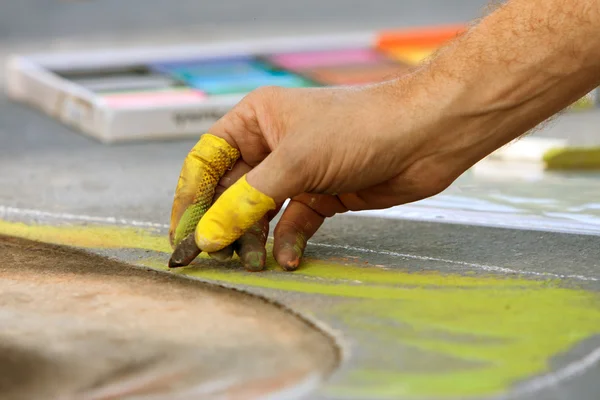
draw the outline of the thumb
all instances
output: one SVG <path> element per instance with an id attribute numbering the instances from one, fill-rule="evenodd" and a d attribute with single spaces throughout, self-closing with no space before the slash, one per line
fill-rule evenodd
<path id="1" fill-rule="evenodd" d="M 201 250 L 209 253 L 221 250 L 235 241 L 270 211 L 275 209 L 277 204 L 302 192 L 302 182 L 298 178 L 301 174 L 291 174 L 289 169 L 280 160 L 281 151 L 279 147 L 254 169 L 242 177 L 226 190 L 215 202 L 201 219 L 196 227 L 195 236 L 196 244 Z"/>

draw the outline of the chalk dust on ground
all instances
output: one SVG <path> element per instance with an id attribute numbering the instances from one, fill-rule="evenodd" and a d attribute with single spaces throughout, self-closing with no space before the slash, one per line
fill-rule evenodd
<path id="1" fill-rule="evenodd" d="M 209 398 L 217 394 L 232 398 L 247 398 L 292 387 L 301 390 L 298 385 L 311 379 L 319 381 L 334 369 L 338 360 L 337 348 L 331 338 L 292 313 L 257 297 L 159 272 L 147 271 L 78 250 L 8 237 L 0 235 L 0 398 L 7 400 L 34 399 L 97 399 L 136 398 L 150 399 Z"/>

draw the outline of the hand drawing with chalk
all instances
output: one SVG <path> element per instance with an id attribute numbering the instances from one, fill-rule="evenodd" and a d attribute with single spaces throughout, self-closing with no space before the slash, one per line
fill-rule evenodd
<path id="1" fill-rule="evenodd" d="M 434 176 L 433 163 L 424 163 L 407 156 L 417 154 L 418 148 L 404 145 L 393 128 L 396 122 L 379 116 L 373 120 L 373 116 L 385 112 L 386 92 L 392 93 L 388 86 L 376 86 L 363 89 L 281 89 L 271 88 L 255 91 L 215 125 L 209 134 L 204 135 L 185 160 L 177 188 L 173 208 L 170 235 L 172 244 L 177 246 L 170 264 L 174 267 L 188 264 L 203 250 L 220 259 L 229 259 L 236 250 L 246 269 L 256 271 L 264 268 L 268 223 L 287 199 L 291 199 L 275 229 L 274 256 L 283 269 L 293 270 L 298 267 L 307 243 L 327 217 L 348 211 L 387 207 L 433 195 L 449 184 L 458 172 L 446 169 L 451 175 Z M 352 127 L 345 135 L 338 135 L 340 127 L 347 127 Z M 434 179 L 421 179 L 422 174 L 431 174 Z M 214 193 L 216 202 L 210 207 Z"/>
<path id="2" fill-rule="evenodd" d="M 229 259 L 236 250 L 247 270 L 263 270 L 268 223 L 286 200 L 291 199 L 275 228 L 273 254 L 279 265 L 287 270 L 297 270 L 307 243 L 327 218 L 342 212 L 386 208 L 416 201 L 438 194 L 480 160 L 521 135 L 596 86 L 595 74 L 582 74 L 570 78 L 571 87 L 555 86 L 553 96 L 541 96 L 529 105 L 529 93 L 517 92 L 514 99 L 504 100 L 502 86 L 490 93 L 489 84 L 476 79 L 438 79 L 441 75 L 453 77 L 451 71 L 458 68 L 456 60 L 465 60 L 461 68 L 471 70 L 473 77 L 496 67 L 499 77 L 516 85 L 532 80 L 529 75 L 506 77 L 506 67 L 496 65 L 499 60 L 485 60 L 479 63 L 468 63 L 469 55 L 478 48 L 472 36 L 485 29 L 480 25 L 452 42 L 421 68 L 408 75 L 371 85 L 321 88 L 290 88 L 264 87 L 250 93 L 210 129 L 186 158 L 176 191 L 171 220 L 171 241 L 176 248 L 170 263 L 172 267 L 188 265 L 201 251 L 212 253 L 219 259 Z M 527 49 L 515 49 L 526 61 Z M 557 69 L 562 67 L 566 60 L 557 60 Z M 436 87 L 435 92 L 423 88 Z M 213 194 L 218 194 L 211 206 Z"/>
<path id="3" fill-rule="evenodd" d="M 552 42 L 547 37 L 521 32 L 528 42 L 524 46 L 494 32 L 514 27 L 514 21 L 523 18 L 523 8 L 536 6 L 513 2 L 492 14 L 481 23 L 450 42 L 427 62 L 408 75 L 371 85 L 318 88 L 291 88 L 263 87 L 250 93 L 211 128 L 185 160 L 174 202 L 171 223 L 172 244 L 177 246 L 170 263 L 172 267 L 186 265 L 202 251 L 217 253 L 216 258 L 229 258 L 236 249 L 246 268 L 254 271 L 263 269 L 265 256 L 264 244 L 270 219 L 281 204 L 291 199 L 275 228 L 273 254 L 279 265 L 288 271 L 298 268 L 307 242 L 327 218 L 342 212 L 386 208 L 420 200 L 440 193 L 467 170 L 494 151 L 522 135 L 596 87 L 600 58 L 582 56 L 576 73 L 569 74 L 574 61 L 563 56 L 563 50 L 588 37 L 585 28 L 573 30 L 571 35 Z M 537 65 L 539 59 L 547 59 L 552 69 L 561 72 L 561 84 L 555 84 L 552 76 L 540 76 Z M 211 195 L 216 192 L 217 182 L 225 189 L 209 208 Z M 495 53 L 482 50 L 482 42 L 503 49 Z M 524 67 L 516 73 L 508 66 L 516 58 Z M 573 13 L 582 11 L 574 4 Z"/>

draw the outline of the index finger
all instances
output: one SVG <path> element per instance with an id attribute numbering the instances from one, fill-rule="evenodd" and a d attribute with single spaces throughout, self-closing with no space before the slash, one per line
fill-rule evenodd
<path id="1" fill-rule="evenodd" d="M 177 185 L 171 213 L 169 236 L 171 244 L 174 248 L 184 239 L 194 232 L 199 221 L 209 208 L 213 200 L 215 189 L 219 181 L 227 171 L 231 169 L 240 156 L 240 151 L 222 138 L 206 132 L 189 152 L 184 161 Z"/>

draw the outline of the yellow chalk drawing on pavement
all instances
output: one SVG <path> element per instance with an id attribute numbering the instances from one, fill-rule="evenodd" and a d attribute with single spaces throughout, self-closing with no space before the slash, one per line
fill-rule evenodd
<path id="1" fill-rule="evenodd" d="M 200 260 L 195 266 L 174 272 L 191 277 L 246 288 L 256 288 L 279 299 L 278 292 L 291 292 L 308 295 L 289 302 L 292 307 L 325 320 L 335 320 L 346 336 L 362 346 L 362 353 L 354 356 L 353 365 L 344 375 L 326 385 L 323 389 L 327 394 L 340 398 L 462 398 L 504 393 L 517 383 L 532 377 L 550 372 L 552 358 L 569 350 L 582 341 L 600 333 L 600 294 L 568 286 L 557 280 L 534 280 L 513 276 L 497 276 L 463 275 L 438 272 L 416 273 L 398 269 L 381 269 L 376 267 L 309 260 L 295 273 L 282 272 L 270 258 L 267 271 L 262 273 L 248 273 L 232 264 L 223 266 L 209 260 Z M 9 234 L 47 242 L 93 248 L 136 248 L 168 253 L 170 249 L 167 239 L 154 233 L 127 228 L 29 226 L 0 221 L 0 234 Z M 166 270 L 166 260 L 150 257 L 139 262 L 151 268 Z"/>

